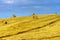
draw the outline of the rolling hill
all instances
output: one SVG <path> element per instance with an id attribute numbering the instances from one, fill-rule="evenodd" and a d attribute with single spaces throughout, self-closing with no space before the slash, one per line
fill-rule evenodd
<path id="1" fill-rule="evenodd" d="M 60 40 L 60 14 L 41 14 L 37 15 L 26 16 L 16 17 L 4 18 L 0 18 L 0 40 Z M 34 19 L 34 17 L 35 17 L 35 18 Z M 37 17 L 37 18 L 36 19 L 36 17 Z M 7 22 L 7 23 L 6 24 L 6 22 Z"/>

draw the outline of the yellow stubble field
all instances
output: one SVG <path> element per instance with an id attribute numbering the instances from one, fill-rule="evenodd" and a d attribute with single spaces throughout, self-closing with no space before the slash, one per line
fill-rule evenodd
<path id="1" fill-rule="evenodd" d="M 12 18 L 14 17 L 8 18 L 1 18 L 0 21 L 1 19 L 0 24 L 0 40 L 60 40 L 60 14 L 39 14 L 41 15 L 37 15 L 37 19 L 32 18 L 32 16 L 26 16 L 18 17 Z M 5 22 L 6 20 L 7 24 L 3 23 Z M 4 22 L 2 22 L 3 20 Z"/>

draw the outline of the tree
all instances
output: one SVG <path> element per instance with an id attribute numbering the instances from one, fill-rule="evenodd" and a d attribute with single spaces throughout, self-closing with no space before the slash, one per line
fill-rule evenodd
<path id="1" fill-rule="evenodd" d="M 13 14 L 13 17 L 16 17 L 16 14 Z"/>
<path id="2" fill-rule="evenodd" d="M 34 20 L 35 18 L 35 13 L 32 13 L 32 16 Z"/>
<path id="3" fill-rule="evenodd" d="M 32 13 L 32 18 L 34 19 L 38 19 L 38 17 L 34 14 L 36 13 Z"/>

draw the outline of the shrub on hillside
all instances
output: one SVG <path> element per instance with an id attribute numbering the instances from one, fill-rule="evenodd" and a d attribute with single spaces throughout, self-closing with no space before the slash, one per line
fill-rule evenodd
<path id="1" fill-rule="evenodd" d="M 36 13 L 32 13 L 32 18 L 34 19 L 38 19 L 38 17 L 34 14 Z"/>
<path id="2" fill-rule="evenodd" d="M 7 24 L 7 21 L 5 21 L 5 24 Z"/>
<path id="3" fill-rule="evenodd" d="M 16 14 L 13 14 L 13 17 L 16 17 Z"/>

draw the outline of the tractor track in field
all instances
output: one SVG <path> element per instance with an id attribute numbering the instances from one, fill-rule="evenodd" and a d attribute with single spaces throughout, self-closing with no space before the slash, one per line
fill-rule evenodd
<path id="1" fill-rule="evenodd" d="M 0 38 L 3 38 L 12 36 L 25 33 L 30 31 L 43 28 L 54 23 L 55 23 L 55 22 L 60 20 L 60 18 L 56 18 L 58 19 L 54 19 L 50 22 L 45 25 L 41 26 L 43 27 L 38 27 L 30 29 L 25 31 L 19 32 L 15 34 L 11 35 L 1 36 Z"/>
<path id="2" fill-rule="evenodd" d="M 60 37 L 60 35 L 55 36 L 49 37 L 40 38 L 40 40 L 47 39 L 55 38 Z"/>

